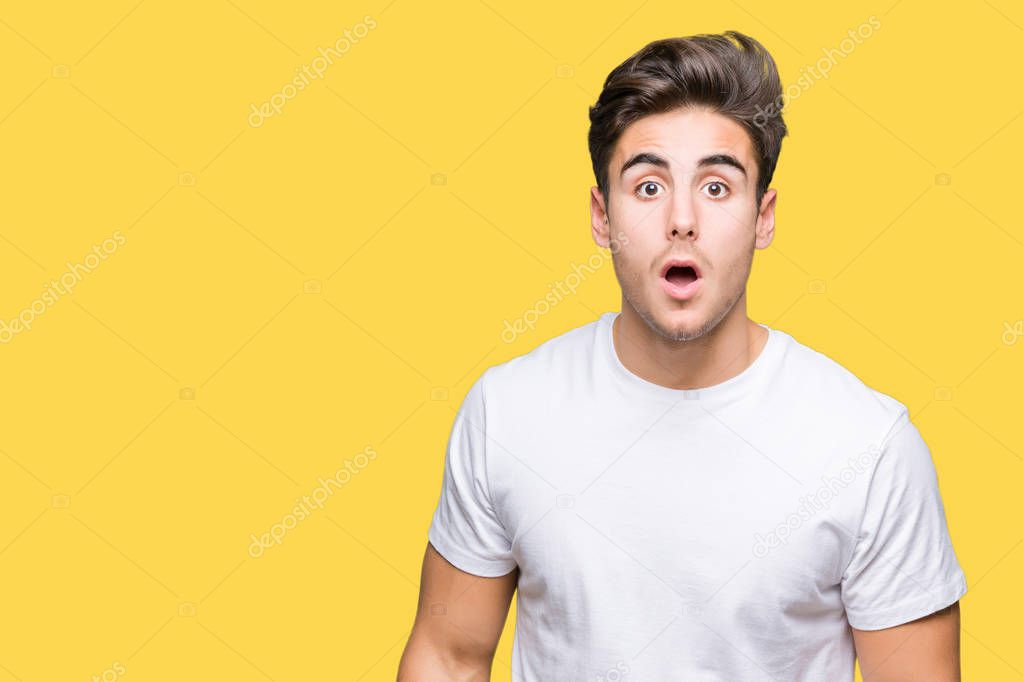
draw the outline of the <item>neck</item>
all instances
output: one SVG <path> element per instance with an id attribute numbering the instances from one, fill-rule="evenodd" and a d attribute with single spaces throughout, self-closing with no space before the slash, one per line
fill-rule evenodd
<path id="1" fill-rule="evenodd" d="M 647 381 L 674 389 L 696 389 L 709 387 L 725 381 L 743 372 L 756 358 L 765 346 L 768 334 L 766 330 L 747 317 L 745 291 L 726 316 L 712 329 L 699 337 L 686 341 L 672 341 L 655 332 L 623 297 L 621 314 L 616 318 L 613 328 L 614 348 L 622 364 L 633 373 Z"/>

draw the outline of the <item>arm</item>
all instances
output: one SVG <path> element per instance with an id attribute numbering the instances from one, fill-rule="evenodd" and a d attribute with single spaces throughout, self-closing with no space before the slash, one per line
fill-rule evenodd
<path id="1" fill-rule="evenodd" d="M 851 559 L 842 578 L 842 594 L 864 682 L 892 682 L 897 681 L 960 682 L 959 643 L 960 620 L 959 601 L 967 592 L 966 580 L 951 543 L 935 469 L 929 448 L 904 409 L 883 441 L 869 484 L 865 505 Z"/>
<path id="2" fill-rule="evenodd" d="M 958 601 L 950 606 L 925 617 L 897 626 L 876 630 L 860 630 L 853 628 L 854 642 L 864 682 L 901 682 L 913 680 L 925 680 L 929 682 L 960 682 L 960 611 Z"/>
<path id="3" fill-rule="evenodd" d="M 397 680 L 401 682 L 485 682 L 489 680 L 493 657 L 502 632 L 518 578 L 518 567 L 501 577 L 482 577 L 464 572 L 454 567 L 428 542 L 422 568 L 419 601 L 415 622 L 399 665 Z"/>

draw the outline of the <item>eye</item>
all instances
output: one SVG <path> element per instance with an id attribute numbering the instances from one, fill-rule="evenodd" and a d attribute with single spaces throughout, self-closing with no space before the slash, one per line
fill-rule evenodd
<path id="1" fill-rule="evenodd" d="M 727 185 L 719 181 L 712 181 L 704 185 L 703 189 L 711 188 L 711 193 L 706 194 L 712 198 L 719 199 L 728 195 L 729 191 Z"/>
<path id="2" fill-rule="evenodd" d="M 643 198 L 653 198 L 658 195 L 647 193 L 652 188 L 658 188 L 662 187 L 659 182 L 651 181 L 645 181 L 636 187 L 635 194 Z"/>

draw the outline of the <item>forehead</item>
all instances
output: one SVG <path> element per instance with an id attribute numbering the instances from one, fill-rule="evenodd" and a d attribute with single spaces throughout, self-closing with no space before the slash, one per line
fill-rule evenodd
<path id="1" fill-rule="evenodd" d="M 628 126 L 618 140 L 610 163 L 611 171 L 616 172 L 636 151 L 654 149 L 663 151 L 672 163 L 690 167 L 699 159 L 713 153 L 730 152 L 749 169 L 755 168 L 752 140 L 747 132 L 740 124 L 721 114 L 702 108 L 686 108 L 646 116 L 637 120 Z"/>

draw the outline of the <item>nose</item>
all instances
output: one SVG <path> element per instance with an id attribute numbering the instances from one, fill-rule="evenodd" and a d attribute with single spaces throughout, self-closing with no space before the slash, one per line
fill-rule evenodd
<path id="1" fill-rule="evenodd" d="M 697 235 L 697 228 L 694 202 L 691 193 L 687 191 L 673 193 L 668 224 L 668 237 L 669 241 L 681 236 L 688 239 L 695 239 Z"/>

